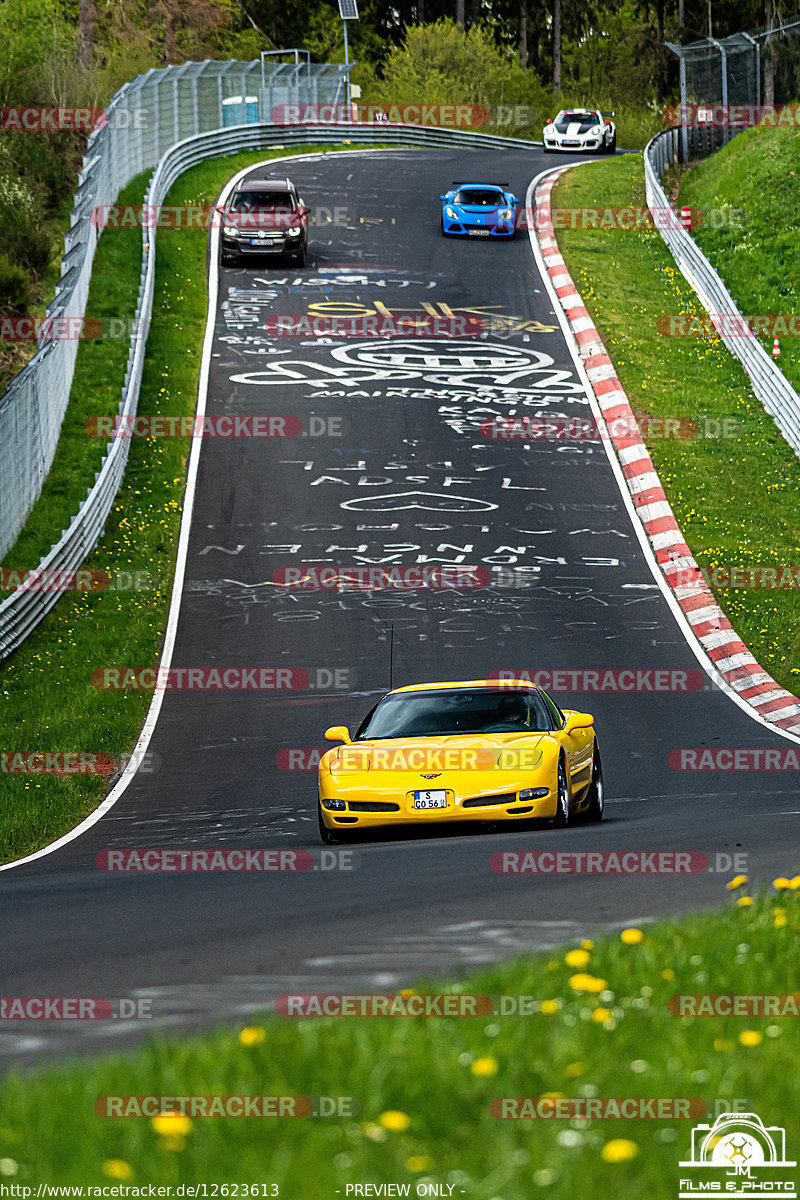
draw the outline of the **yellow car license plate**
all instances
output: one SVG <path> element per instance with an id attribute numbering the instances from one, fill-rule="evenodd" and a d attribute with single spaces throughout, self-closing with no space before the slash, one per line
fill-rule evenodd
<path id="1" fill-rule="evenodd" d="M 419 810 L 424 809 L 439 809 L 447 807 L 447 794 L 445 790 L 434 790 L 430 791 L 414 791 L 414 808 Z"/>

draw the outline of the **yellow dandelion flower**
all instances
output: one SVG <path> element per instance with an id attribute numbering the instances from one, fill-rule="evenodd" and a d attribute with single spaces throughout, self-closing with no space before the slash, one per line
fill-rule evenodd
<path id="1" fill-rule="evenodd" d="M 597 1023 L 602 1023 L 610 1019 L 613 1015 L 610 1009 L 603 1007 L 597 1007 L 592 1013 L 592 1020 Z"/>
<path id="2" fill-rule="evenodd" d="M 564 961 L 567 966 L 574 968 L 578 968 L 586 966 L 589 962 L 590 956 L 586 950 L 580 949 L 575 949 L 568 952 L 565 957 Z"/>
<path id="3" fill-rule="evenodd" d="M 777 890 L 783 890 L 791 888 L 791 881 L 785 877 L 779 877 L 773 880 L 773 887 Z"/>
<path id="4" fill-rule="evenodd" d="M 121 1159 L 108 1159 L 103 1162 L 102 1167 L 103 1173 L 111 1178 L 118 1179 L 129 1179 L 133 1177 L 133 1171 L 129 1163 Z"/>
<path id="5" fill-rule="evenodd" d="M 744 1030 L 739 1035 L 739 1042 L 744 1046 L 750 1047 L 758 1045 L 762 1040 L 762 1035 L 759 1031 L 751 1030 Z"/>
<path id="6" fill-rule="evenodd" d="M 675 980 L 675 974 L 674 970 L 670 968 L 665 968 L 661 973 L 662 978 L 667 981 Z"/>
<path id="7" fill-rule="evenodd" d="M 628 1161 L 636 1157 L 638 1153 L 638 1145 L 630 1139 L 613 1139 L 604 1145 L 601 1151 L 601 1158 L 605 1161 L 611 1163 L 615 1163 Z"/>
<path id="8" fill-rule="evenodd" d="M 774 927 L 779 928 L 786 926 L 787 922 L 787 917 L 783 914 L 776 914 L 774 918 Z"/>
<path id="9" fill-rule="evenodd" d="M 398 1110 L 387 1110 L 379 1116 L 378 1123 L 381 1127 L 391 1132 L 403 1132 L 409 1128 L 411 1122 L 407 1114 Z"/>
<path id="10" fill-rule="evenodd" d="M 593 940 L 589 939 L 583 939 L 580 944 L 581 949 L 589 950 L 593 948 L 594 944 Z"/>
<path id="11" fill-rule="evenodd" d="M 470 1071 L 475 1075 L 481 1077 L 487 1077 L 496 1074 L 498 1069 L 498 1063 L 496 1059 L 487 1056 L 475 1059 L 470 1065 Z"/>
<path id="12" fill-rule="evenodd" d="M 239 1041 L 244 1046 L 251 1046 L 261 1044 L 266 1039 L 266 1031 L 261 1027 L 244 1027 L 239 1034 Z"/>
<path id="13" fill-rule="evenodd" d="M 584 1074 L 586 1067 L 586 1062 L 575 1062 L 567 1065 L 564 1073 L 569 1078 L 576 1078 Z"/>
<path id="14" fill-rule="evenodd" d="M 727 890 L 734 890 L 742 886 L 748 882 L 748 875 L 741 874 L 736 876 L 725 885 Z"/>
<path id="15" fill-rule="evenodd" d="M 747 907 L 751 906 L 753 902 L 751 897 L 747 896 L 740 896 L 737 901 L 737 905 L 743 907 Z"/>
<path id="16" fill-rule="evenodd" d="M 151 1125 L 157 1134 L 164 1136 L 184 1136 L 191 1130 L 192 1124 L 190 1119 L 177 1112 L 165 1112 L 151 1119 Z"/>
<path id="17" fill-rule="evenodd" d="M 540 1005 L 540 1011 L 544 1014 L 552 1014 L 558 1012 L 561 1006 L 561 1001 L 554 999 L 548 999 L 542 1001 Z"/>
<path id="18" fill-rule="evenodd" d="M 418 1155 L 409 1157 L 406 1161 L 405 1165 L 407 1170 L 413 1173 L 421 1172 L 428 1169 L 433 1165 L 433 1161 L 430 1157 Z"/>
<path id="19" fill-rule="evenodd" d="M 570 977 L 568 981 L 570 986 L 577 991 L 584 991 L 597 993 L 605 990 L 608 985 L 606 980 L 584 973 L 579 973 Z"/>

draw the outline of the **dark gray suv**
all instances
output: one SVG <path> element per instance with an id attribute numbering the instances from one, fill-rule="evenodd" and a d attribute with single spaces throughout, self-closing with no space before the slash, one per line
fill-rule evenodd
<path id="1" fill-rule="evenodd" d="M 246 257 L 288 257 L 293 262 L 301 266 L 305 264 L 307 248 L 307 229 L 310 210 L 304 205 L 291 181 L 286 178 L 250 180 L 238 185 L 224 208 L 217 209 L 221 215 L 220 259 L 223 264 L 232 264 Z"/>

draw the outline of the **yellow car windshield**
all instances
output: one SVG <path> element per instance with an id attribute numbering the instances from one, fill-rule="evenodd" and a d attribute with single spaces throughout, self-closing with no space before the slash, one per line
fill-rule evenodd
<path id="1" fill-rule="evenodd" d="M 551 730 L 553 725 L 547 708 L 537 690 L 465 689 L 423 691 L 393 693 L 383 699 L 369 715 L 355 734 L 354 740 L 415 737 L 462 734 L 469 735 L 496 732 L 542 732 Z"/>

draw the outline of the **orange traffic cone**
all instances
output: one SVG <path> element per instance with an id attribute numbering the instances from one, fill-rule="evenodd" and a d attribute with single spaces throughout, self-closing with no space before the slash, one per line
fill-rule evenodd
<path id="1" fill-rule="evenodd" d="M 772 357 L 775 358 L 779 357 L 781 353 L 778 336 L 775 336 L 774 339 L 772 353 Z"/>

